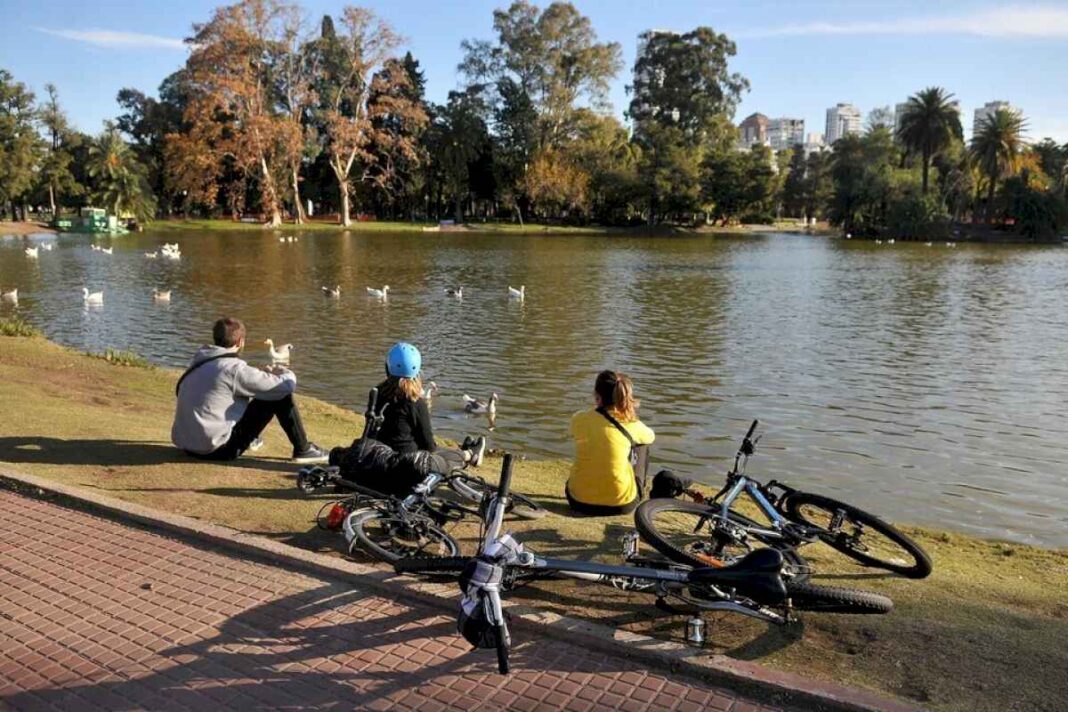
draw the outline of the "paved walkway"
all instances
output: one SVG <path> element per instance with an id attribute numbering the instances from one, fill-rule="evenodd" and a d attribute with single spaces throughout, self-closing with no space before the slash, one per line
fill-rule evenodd
<path id="1" fill-rule="evenodd" d="M 497 675 L 492 651 L 469 652 L 467 644 L 455 635 L 453 619 L 433 609 L 407 606 L 345 584 L 198 548 L 192 544 L 0 489 L 0 709 L 206 710 L 220 708 L 410 708 L 430 712 L 449 709 L 584 710 L 596 709 L 766 711 L 725 690 L 671 680 L 624 659 L 519 632 L 511 676 Z"/>

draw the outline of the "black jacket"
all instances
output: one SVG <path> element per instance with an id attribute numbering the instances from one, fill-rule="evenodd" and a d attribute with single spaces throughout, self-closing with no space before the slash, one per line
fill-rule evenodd
<path id="1" fill-rule="evenodd" d="M 432 452 L 436 450 L 429 409 L 426 400 L 422 398 L 414 402 L 398 394 L 397 398 L 387 398 L 379 407 L 386 405 L 383 416 L 384 420 L 375 438 L 399 453 L 409 453 L 422 450 Z M 387 394 L 393 389 L 387 380 L 378 386 L 380 393 Z"/>
<path id="2" fill-rule="evenodd" d="M 423 480 L 432 469 L 430 453 L 423 451 L 404 453 L 396 452 L 388 446 L 374 439 L 354 441 L 350 447 L 337 447 L 330 451 L 329 463 L 340 467 L 340 474 L 345 479 L 387 495 L 402 497 L 410 494 L 412 489 Z"/>

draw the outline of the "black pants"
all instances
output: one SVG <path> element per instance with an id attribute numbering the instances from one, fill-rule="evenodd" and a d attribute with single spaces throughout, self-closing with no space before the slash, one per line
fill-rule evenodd
<path id="1" fill-rule="evenodd" d="M 273 418 L 277 418 L 280 425 L 292 444 L 295 453 L 305 450 L 309 444 L 296 404 L 292 396 L 288 395 L 281 399 L 272 401 L 255 399 L 250 401 L 245 412 L 235 425 L 227 442 L 212 452 L 204 455 L 192 454 L 201 459 L 217 461 L 225 461 L 237 459 L 264 430 Z"/>
<path id="2" fill-rule="evenodd" d="M 612 516 L 632 513 L 641 501 L 643 497 L 643 489 L 641 480 L 637 480 L 637 496 L 629 503 L 622 505 L 596 505 L 584 503 L 574 499 L 565 485 L 565 493 L 570 509 L 578 513 L 594 516 Z"/>

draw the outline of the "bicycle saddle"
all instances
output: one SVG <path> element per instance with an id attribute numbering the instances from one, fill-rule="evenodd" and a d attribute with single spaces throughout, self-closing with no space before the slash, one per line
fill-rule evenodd
<path id="1" fill-rule="evenodd" d="M 774 549 L 762 548 L 751 552 L 734 564 L 724 567 L 701 567 L 691 571 L 689 580 L 696 583 L 707 583 L 722 587 L 734 588 L 737 592 L 761 604 L 777 604 L 785 600 L 787 596 L 786 588 L 781 576 L 783 561 L 782 553 Z"/>

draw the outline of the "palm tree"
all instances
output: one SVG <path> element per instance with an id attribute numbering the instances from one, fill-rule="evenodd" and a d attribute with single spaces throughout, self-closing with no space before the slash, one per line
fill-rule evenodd
<path id="1" fill-rule="evenodd" d="M 1026 127 L 1026 120 L 1018 112 L 1006 109 L 998 109 L 992 114 L 980 120 L 977 124 L 971 144 L 971 152 L 976 165 L 987 180 L 987 216 L 988 220 L 993 216 L 993 198 L 998 181 L 1003 177 L 1009 175 L 1014 170 L 1018 157 L 1025 145 L 1023 134 Z"/>
<path id="2" fill-rule="evenodd" d="M 96 183 L 92 198 L 108 207 L 113 215 L 133 214 L 141 221 L 151 218 L 155 210 L 155 201 L 143 167 L 136 159 L 133 152 L 114 127 L 110 127 L 89 147 L 87 167 L 89 176 Z"/>
<path id="3" fill-rule="evenodd" d="M 954 138 L 962 141 L 963 137 L 959 108 L 949 100 L 954 96 L 940 87 L 930 87 L 919 92 L 908 99 L 897 130 L 897 137 L 909 152 L 920 153 L 922 160 L 922 193 L 927 193 L 930 167 L 933 158 L 951 145 Z"/>

